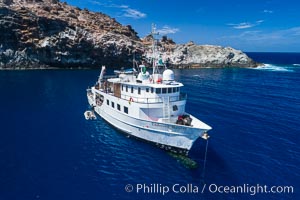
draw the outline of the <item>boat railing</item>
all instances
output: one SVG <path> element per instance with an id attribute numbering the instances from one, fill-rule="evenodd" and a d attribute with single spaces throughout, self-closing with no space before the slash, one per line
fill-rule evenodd
<path id="1" fill-rule="evenodd" d="M 149 104 L 160 103 L 164 102 L 166 98 L 169 98 L 169 102 L 173 102 L 186 100 L 187 98 L 187 94 L 185 93 L 180 93 L 179 95 L 158 97 L 153 98 L 139 97 L 131 96 L 122 94 L 121 97 L 121 99 L 124 99 L 133 102 Z"/>
<path id="2" fill-rule="evenodd" d="M 105 80 L 113 78 L 118 78 L 120 76 L 116 75 L 105 75 L 103 78 L 103 80 Z"/>

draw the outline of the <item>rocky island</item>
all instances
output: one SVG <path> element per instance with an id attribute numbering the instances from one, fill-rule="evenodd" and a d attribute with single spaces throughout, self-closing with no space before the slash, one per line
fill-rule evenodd
<path id="1" fill-rule="evenodd" d="M 121 24 L 114 19 L 103 13 L 99 12 L 92 12 L 86 9 L 71 6 L 64 2 L 59 2 L 59 0 L 0 0 L 0 69 L 59 68 L 97 68 L 102 65 L 117 68 L 124 66 L 131 66 L 133 55 L 139 55 L 147 60 L 151 55 L 150 36 L 141 39 L 129 24 L 125 26 Z M 224 47 L 208 45 L 197 45 L 192 42 L 185 44 L 176 44 L 170 39 L 164 36 L 159 43 L 163 59 L 168 61 L 169 65 L 173 67 L 195 68 L 202 67 L 254 67 L 258 64 L 250 58 L 244 53 L 229 47 Z"/>

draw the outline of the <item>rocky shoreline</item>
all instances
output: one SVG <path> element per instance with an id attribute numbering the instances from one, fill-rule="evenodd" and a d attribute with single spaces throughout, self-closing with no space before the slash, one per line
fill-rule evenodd
<path id="1" fill-rule="evenodd" d="M 137 34 L 130 25 L 124 26 L 119 23 L 114 19 L 100 12 L 92 12 L 86 9 L 81 9 L 56 0 L 0 0 L 0 69 L 37 69 L 60 68 L 99 68 L 102 64 L 112 68 L 117 68 L 131 66 L 133 56 L 149 59 L 151 56 L 151 49 L 148 37 L 140 39 Z M 176 44 L 170 39 L 163 37 L 159 44 L 163 60 L 167 60 L 170 67 L 179 68 L 220 67 L 256 67 L 258 64 L 242 52 L 229 47 L 225 47 L 206 45 L 197 45 L 191 42 L 186 44 Z"/>

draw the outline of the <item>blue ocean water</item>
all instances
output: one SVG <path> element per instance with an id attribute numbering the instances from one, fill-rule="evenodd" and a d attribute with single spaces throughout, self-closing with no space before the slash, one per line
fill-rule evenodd
<path id="1" fill-rule="evenodd" d="M 70 199 L 75 200 L 84 199 L 88 200 L 111 199 L 299 199 L 300 177 L 300 122 L 300 65 L 299 54 L 280 54 L 286 60 L 296 59 L 286 64 L 277 60 L 279 54 L 275 56 L 266 53 L 248 54 L 255 59 L 268 65 L 255 69 L 230 68 L 226 69 L 209 69 L 175 70 L 175 77 L 186 85 L 184 89 L 188 94 L 187 110 L 214 128 L 210 132 L 205 175 L 203 179 L 203 161 L 206 142 L 200 139 L 196 142 L 189 156 L 200 165 L 195 169 L 188 169 L 181 162 L 164 151 L 144 142 L 129 138 L 111 127 L 100 118 L 94 121 L 85 121 L 83 114 L 88 108 L 85 88 L 94 84 L 99 74 L 99 70 L 58 70 L 26 71 L 0 71 L 0 200 L 21 199 Z M 220 192 L 213 191 L 215 186 L 244 186 L 248 187 L 258 185 L 263 186 L 292 186 L 294 193 L 268 194 L 254 194 L 249 191 L 243 194 L 225 193 L 221 187 Z M 171 189 L 176 183 L 184 188 L 198 187 L 199 191 L 189 191 L 176 193 L 171 191 L 164 195 L 150 188 L 155 185 Z M 137 184 L 145 184 L 149 191 L 136 190 Z M 133 185 L 133 192 L 126 192 L 124 188 L 128 183 Z"/>

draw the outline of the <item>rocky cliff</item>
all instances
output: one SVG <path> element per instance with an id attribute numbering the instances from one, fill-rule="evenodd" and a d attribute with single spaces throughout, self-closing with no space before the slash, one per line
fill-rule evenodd
<path id="1" fill-rule="evenodd" d="M 163 37 L 161 41 L 158 42 L 158 46 L 163 60 L 167 60 L 170 66 L 177 68 L 189 68 L 212 67 L 255 67 L 259 64 L 246 55 L 246 54 L 239 50 L 234 49 L 230 47 L 225 47 L 210 45 L 197 45 L 192 42 L 185 44 L 176 44 L 170 39 Z M 145 56 L 150 59 L 152 55 L 151 48 L 149 42 L 151 37 L 147 36 L 147 37 L 143 39 L 144 44 L 149 48 L 145 52 Z"/>
<path id="2" fill-rule="evenodd" d="M 136 32 L 129 26 L 123 26 L 108 16 L 102 13 L 96 13 L 70 6 L 65 3 L 58 2 L 57 0 L 1 0 L 0 15 L 0 66 L 4 68 L 35 67 L 92 67 L 104 64 L 109 65 L 120 65 L 128 63 L 128 59 L 133 50 L 138 51 L 142 48 Z"/>
<path id="3" fill-rule="evenodd" d="M 0 0 L 0 68 L 34 68 L 57 67 L 97 67 L 104 65 L 113 67 L 130 66 L 132 54 L 150 56 L 151 52 L 149 45 L 149 41 L 140 39 L 130 25 L 124 26 L 119 23 L 114 19 L 100 12 L 93 12 L 68 5 L 57 0 Z M 171 40 L 164 37 L 160 44 L 164 59 L 169 59 L 169 63 L 175 66 L 196 67 L 219 66 L 217 67 L 230 66 L 251 67 L 257 64 L 241 52 L 230 48 L 225 48 L 214 46 L 200 46 L 190 43 L 183 45 L 177 45 Z"/>

